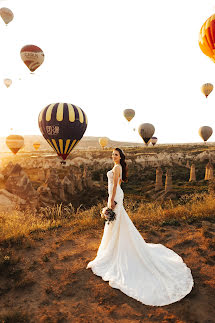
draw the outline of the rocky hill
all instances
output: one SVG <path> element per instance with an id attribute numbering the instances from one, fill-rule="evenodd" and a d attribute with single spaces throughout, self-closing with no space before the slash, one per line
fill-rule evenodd
<path id="1" fill-rule="evenodd" d="M 10 205 L 17 203 L 17 196 L 20 198 L 19 203 L 22 207 L 29 204 L 37 208 L 62 203 L 67 204 L 71 203 L 76 207 L 82 204 L 87 208 L 107 197 L 107 181 L 106 172 L 113 166 L 110 147 L 104 150 L 100 149 L 75 150 L 68 157 L 65 164 L 62 164 L 60 158 L 53 152 L 49 152 L 40 150 L 36 152 L 19 152 L 15 156 L 11 153 L 1 154 L 0 190 L 0 200 L 2 205 L 6 203 L 6 208 Z M 127 183 L 122 183 L 126 198 L 132 199 L 136 202 L 140 201 L 163 200 L 167 199 L 178 200 L 182 195 L 195 193 L 206 192 L 208 189 L 209 180 L 205 180 L 206 168 L 209 163 L 213 174 L 213 166 L 215 163 L 215 147 L 203 145 L 170 145 L 165 147 L 161 146 L 139 148 L 137 147 L 130 147 L 124 148 L 126 159 L 129 169 L 129 179 Z M 190 181 L 191 165 L 195 167 L 195 180 Z M 158 168 L 160 176 L 158 184 Z"/>
<path id="2" fill-rule="evenodd" d="M 34 142 L 38 142 L 41 144 L 40 149 L 40 150 L 45 151 L 45 150 L 50 151 L 52 151 L 52 149 L 46 141 L 41 135 L 27 135 L 25 136 L 24 137 L 24 146 L 21 151 L 25 152 L 34 151 L 33 144 Z M 77 150 L 84 149 L 97 149 L 101 148 L 99 144 L 99 137 L 88 136 L 84 136 L 75 149 Z M 128 142 L 114 141 L 108 138 L 108 143 L 107 148 L 114 147 L 140 147 L 144 145 L 143 143 L 134 143 Z M 9 150 L 5 142 L 5 137 L 0 137 L 0 150 L 3 152 L 9 152 Z"/>

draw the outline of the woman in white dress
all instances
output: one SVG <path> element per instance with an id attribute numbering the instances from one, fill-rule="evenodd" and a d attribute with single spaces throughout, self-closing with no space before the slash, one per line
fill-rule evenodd
<path id="1" fill-rule="evenodd" d="M 164 306 L 178 301 L 186 296 L 191 291 L 194 284 L 191 271 L 186 265 L 181 257 L 173 251 L 161 244 L 146 243 L 130 219 L 123 206 L 123 200 L 124 194 L 120 186 L 121 181 L 127 181 L 127 167 L 125 161 L 125 155 L 121 149 L 117 148 L 113 150 L 112 157 L 114 164 L 114 168 L 107 173 L 108 181 L 108 207 L 112 208 L 116 214 L 116 220 L 105 224 L 103 236 L 95 259 L 87 264 L 87 268 L 91 268 L 94 274 L 101 276 L 104 281 L 109 281 L 109 285 L 114 288 L 120 289 L 125 294 L 147 305 L 156 306 Z M 116 206 L 114 201 L 117 202 Z"/>

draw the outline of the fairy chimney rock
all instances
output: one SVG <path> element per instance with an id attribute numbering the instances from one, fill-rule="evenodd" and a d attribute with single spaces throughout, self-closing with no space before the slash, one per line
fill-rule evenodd
<path id="1" fill-rule="evenodd" d="M 192 164 L 190 170 L 190 176 L 189 181 L 196 181 L 195 166 L 195 164 Z"/>
<path id="2" fill-rule="evenodd" d="M 92 183 L 91 172 L 86 168 L 84 168 L 83 177 L 83 185 L 85 188 L 89 188 L 92 187 L 93 184 Z"/>
<path id="3" fill-rule="evenodd" d="M 156 179 L 155 190 L 157 191 L 161 189 L 162 189 L 163 185 L 162 180 L 163 171 L 162 171 L 161 167 L 158 167 L 156 170 Z"/>
<path id="4" fill-rule="evenodd" d="M 171 169 L 168 169 L 166 173 L 165 188 L 165 192 L 168 192 L 172 190 L 172 173 Z"/>
<path id="5" fill-rule="evenodd" d="M 213 166 L 209 161 L 208 172 L 208 180 L 212 180 L 213 178 Z"/>
<path id="6" fill-rule="evenodd" d="M 62 181 L 62 184 L 64 188 L 64 192 L 67 194 L 71 194 L 71 195 L 75 194 L 76 190 L 75 192 L 75 187 L 74 183 L 71 179 L 71 176 L 69 179 L 66 175 Z"/>
<path id="7" fill-rule="evenodd" d="M 209 173 L 210 169 L 209 171 L 210 167 L 210 163 L 209 162 L 206 164 L 205 171 L 205 176 L 204 180 L 209 180 Z"/>
<path id="8" fill-rule="evenodd" d="M 10 169 L 9 175 L 6 181 L 5 185 L 5 189 L 9 192 L 16 195 L 25 200 L 29 200 L 29 203 L 36 203 L 37 197 L 37 193 L 33 187 L 33 186 L 29 178 L 22 168 L 19 164 L 15 164 L 12 169 Z"/>

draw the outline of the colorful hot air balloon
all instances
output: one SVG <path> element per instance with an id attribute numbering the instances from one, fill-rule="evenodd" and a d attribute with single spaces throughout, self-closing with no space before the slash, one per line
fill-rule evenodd
<path id="1" fill-rule="evenodd" d="M 36 150 L 38 150 L 40 146 L 40 143 L 39 142 L 35 142 L 34 141 L 33 146 L 35 149 Z"/>
<path id="2" fill-rule="evenodd" d="M 211 127 L 207 126 L 204 126 L 200 127 L 198 132 L 201 138 L 206 142 L 212 134 L 213 133 L 213 129 Z"/>
<path id="3" fill-rule="evenodd" d="M 43 63 L 44 59 L 44 54 L 42 50 L 38 47 L 34 45 L 27 45 L 23 47 L 20 52 L 21 58 L 30 71 L 33 72 Z"/>
<path id="4" fill-rule="evenodd" d="M 158 139 L 156 138 L 158 137 L 152 137 L 150 141 L 154 147 L 155 143 L 156 144 Z"/>
<path id="5" fill-rule="evenodd" d="M 123 112 L 124 117 L 130 122 L 133 118 L 135 115 L 135 111 L 132 109 L 125 109 Z"/>
<path id="6" fill-rule="evenodd" d="M 43 136 L 51 146 L 64 161 L 70 153 L 82 138 L 87 127 L 87 117 L 82 109 L 74 105 L 66 103 L 54 103 L 47 106 L 40 112 L 38 120 L 40 130 Z"/>
<path id="7" fill-rule="evenodd" d="M 9 135 L 6 139 L 6 144 L 11 151 L 15 154 L 24 146 L 24 138 L 22 136 L 18 135 Z"/>
<path id="8" fill-rule="evenodd" d="M 99 141 L 100 146 L 104 149 L 105 145 L 106 147 L 108 143 L 108 139 L 104 137 L 102 138 L 100 138 Z"/>
<path id="9" fill-rule="evenodd" d="M 4 21 L 6 25 L 12 21 L 14 17 L 13 13 L 10 9 L 3 7 L 1 8 L 0 9 L 0 15 L 3 20 Z"/>
<path id="10" fill-rule="evenodd" d="M 12 85 L 12 80 L 10 79 L 6 79 L 8 78 L 4 79 L 4 83 L 7 88 L 10 87 L 11 83 Z"/>
<path id="11" fill-rule="evenodd" d="M 143 123 L 145 124 L 141 124 L 138 128 L 138 130 L 139 134 L 145 143 L 146 145 L 150 142 L 149 141 L 153 135 L 155 131 L 155 129 L 153 125 L 149 123 Z"/>
<path id="12" fill-rule="evenodd" d="M 199 35 L 199 44 L 200 48 L 204 54 L 210 58 L 214 63 L 215 61 L 215 14 L 214 14 L 205 21 L 205 22 L 202 26 Z"/>
<path id="13" fill-rule="evenodd" d="M 202 85 L 201 89 L 202 93 L 205 95 L 206 99 L 211 92 L 212 92 L 213 88 L 213 84 L 209 83 L 206 83 Z"/>

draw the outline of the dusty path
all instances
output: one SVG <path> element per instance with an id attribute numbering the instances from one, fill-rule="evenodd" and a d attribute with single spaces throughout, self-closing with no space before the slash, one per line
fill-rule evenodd
<path id="1" fill-rule="evenodd" d="M 8 263 L 1 267 L 0 288 L 0 322 L 48 322 L 54 323 L 103 322 L 120 322 L 124 323 L 131 322 L 154 322 L 165 323 L 169 322 L 210 323 L 215 323 L 215 253 L 214 247 L 215 230 L 213 226 L 204 231 L 201 227 L 191 225 L 182 227 L 167 226 L 155 231 L 149 228 L 141 233 L 146 242 L 161 243 L 177 252 L 184 260 L 191 269 L 194 279 L 195 285 L 191 293 L 179 302 L 163 307 L 154 307 L 146 306 L 127 296 L 117 289 L 113 289 L 99 277 L 95 276 L 90 269 L 85 269 L 88 262 L 94 258 L 103 232 L 88 232 L 78 235 L 73 233 L 67 228 L 60 228 L 32 236 L 32 240 L 23 242 L 20 246 L 0 246 L 2 254 L 9 257 Z"/>

